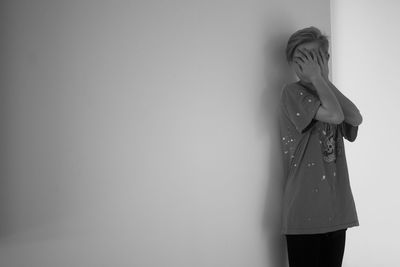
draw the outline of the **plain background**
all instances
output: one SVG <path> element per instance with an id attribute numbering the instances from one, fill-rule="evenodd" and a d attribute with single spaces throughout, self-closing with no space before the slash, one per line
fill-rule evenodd
<path id="1" fill-rule="evenodd" d="M 338 88 L 356 104 L 363 116 L 363 122 L 359 127 L 357 140 L 353 143 L 345 143 L 352 189 L 358 212 L 360 225 L 357 230 L 348 230 L 346 248 L 343 267 L 369 266 L 398 266 L 399 247 L 398 243 L 400 219 L 398 213 L 400 206 L 398 171 L 400 146 L 397 140 L 400 88 L 398 80 L 400 73 L 398 63 L 400 62 L 398 33 L 400 2 L 394 0 L 372 1 L 352 0 L 354 1 L 337 0 L 331 1 L 332 43 L 332 53 L 333 79 Z"/>
<path id="2" fill-rule="evenodd" d="M 110 1 L 29 1 L 15 0 L 0 2 L 1 55 L 0 104 L 1 115 L 0 246 L 0 265 L 9 267 L 118 266 L 152 267 L 287 266 L 284 238 L 279 235 L 282 180 L 277 117 L 277 106 L 282 83 L 295 79 L 285 63 L 284 50 L 287 39 L 295 30 L 314 25 L 330 36 L 330 4 L 328 0 L 286 1 L 186 1 L 182 0 Z M 333 83 L 360 108 L 364 118 L 356 143 L 345 142 L 351 182 L 359 214 L 361 227 L 348 230 L 344 266 L 392 266 L 396 264 L 395 239 L 398 220 L 393 214 L 399 207 L 396 180 L 397 147 L 395 126 L 398 95 L 395 80 L 398 76 L 395 28 L 398 8 L 396 1 L 362 2 L 332 1 L 332 67 Z"/>

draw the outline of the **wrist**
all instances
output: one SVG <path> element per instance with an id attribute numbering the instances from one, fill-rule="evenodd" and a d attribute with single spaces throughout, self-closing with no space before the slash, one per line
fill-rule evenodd
<path id="1" fill-rule="evenodd" d="M 331 80 L 330 82 L 329 77 L 330 76 L 326 75 L 322 77 L 324 78 L 324 79 L 330 86 L 331 84 Z"/>
<path id="2" fill-rule="evenodd" d="M 323 80 L 325 80 L 323 76 L 321 75 L 316 75 L 311 77 L 310 76 L 310 80 L 313 85 L 316 85 L 314 84 Z"/>

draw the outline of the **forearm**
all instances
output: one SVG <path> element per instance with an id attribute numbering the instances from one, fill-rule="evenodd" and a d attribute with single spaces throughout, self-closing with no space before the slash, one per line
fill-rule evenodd
<path id="1" fill-rule="evenodd" d="M 333 91 L 330 87 L 327 81 L 321 77 L 318 77 L 313 79 L 312 78 L 312 82 L 317 91 L 320 100 L 322 105 L 325 109 L 329 110 L 333 113 L 337 114 L 339 118 L 344 118 L 344 114 L 342 110 L 342 108 L 339 101 Z"/>
<path id="2" fill-rule="evenodd" d="M 326 81 L 328 85 L 332 90 L 339 102 L 343 111 L 344 115 L 345 121 L 355 126 L 360 125 L 362 121 L 362 115 L 361 115 L 359 110 L 355 104 L 338 90 L 333 83 L 328 80 L 326 80 Z"/>

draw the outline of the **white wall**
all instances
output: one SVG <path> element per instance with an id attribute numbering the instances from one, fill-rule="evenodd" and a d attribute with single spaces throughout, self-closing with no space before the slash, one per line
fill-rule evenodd
<path id="1" fill-rule="evenodd" d="M 398 79 L 400 75 L 398 64 L 400 61 L 398 27 L 400 23 L 400 2 L 395 0 L 373 1 L 356 1 L 334 0 L 332 4 L 332 42 L 333 80 L 339 89 L 357 105 L 363 116 L 363 122 L 359 127 L 357 140 L 353 143 L 347 143 L 346 150 L 349 168 L 350 180 L 359 216 L 360 226 L 348 233 L 343 267 L 360 266 L 398 266 L 398 238 L 400 234 L 400 217 L 397 213 L 400 209 L 398 163 L 400 147 L 398 140 L 398 132 L 400 88 Z"/>
<path id="2" fill-rule="evenodd" d="M 221 1 L 154 0 L 132 1 L 33 1 L 11 0 L 1 2 L 1 127 L 1 146 L 2 160 L 0 192 L 0 265 L 10 267 L 124 266 L 147 267 L 160 266 L 181 267 L 286 266 L 286 245 L 280 233 L 280 205 L 282 181 L 277 115 L 277 103 L 282 83 L 293 78 L 286 65 L 284 51 L 287 39 L 295 30 L 314 24 L 330 35 L 329 0 L 285 1 L 279 0 Z"/>

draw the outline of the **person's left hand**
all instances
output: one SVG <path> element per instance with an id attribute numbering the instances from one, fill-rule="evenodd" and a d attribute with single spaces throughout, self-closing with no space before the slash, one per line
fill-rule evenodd
<path id="1" fill-rule="evenodd" d="M 319 49 L 315 51 L 317 55 L 318 62 L 320 66 L 321 70 L 321 75 L 327 82 L 329 79 L 329 71 L 328 60 L 330 60 L 326 57 L 324 52 L 321 47 Z"/>

